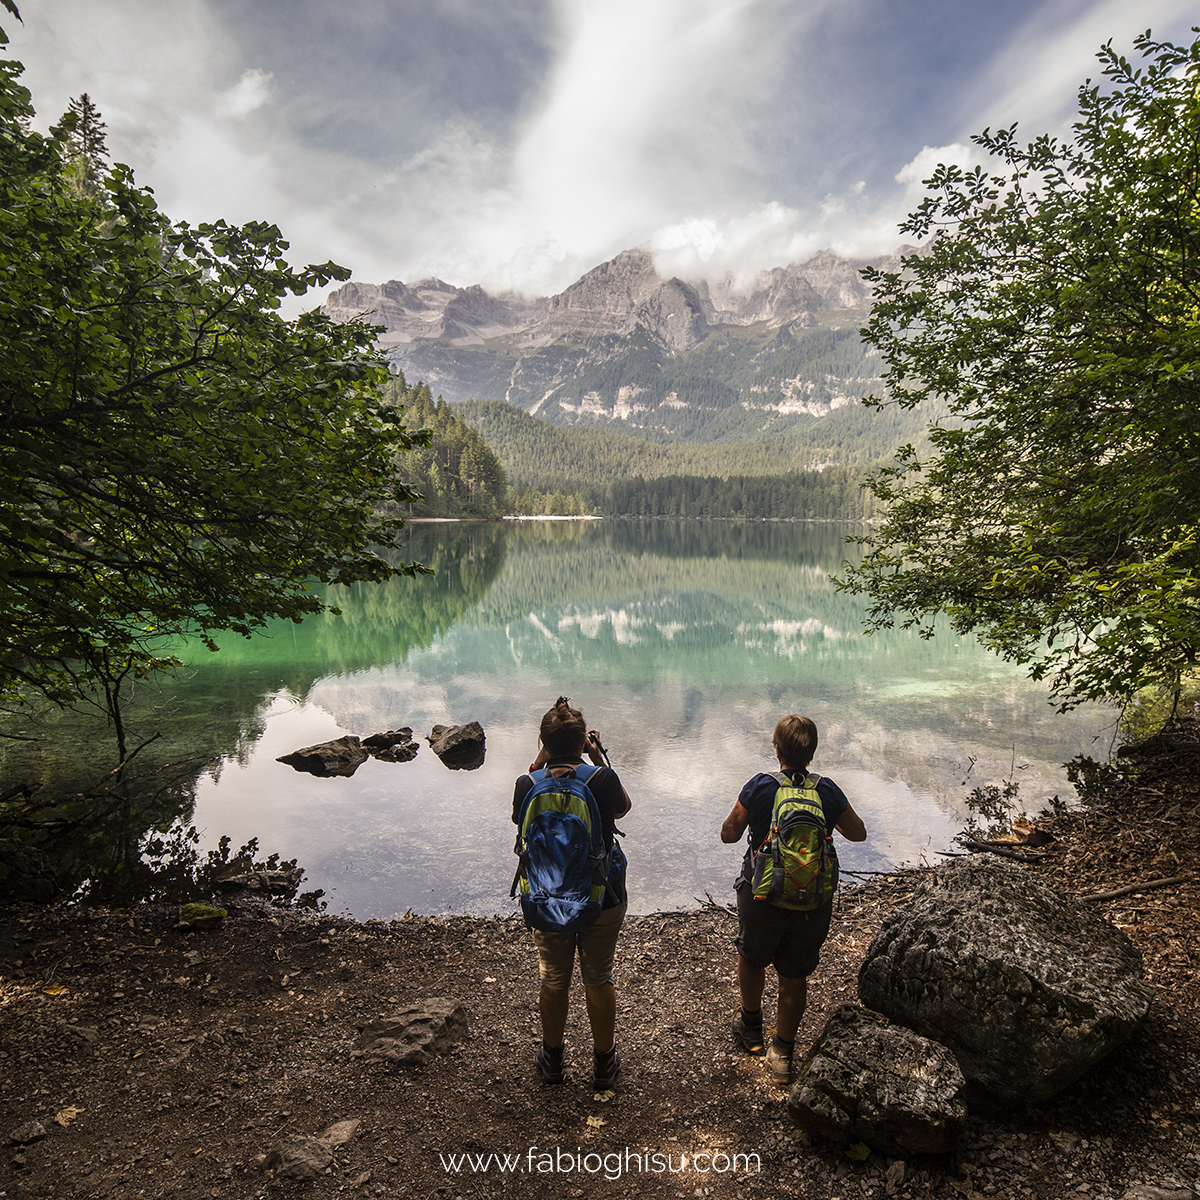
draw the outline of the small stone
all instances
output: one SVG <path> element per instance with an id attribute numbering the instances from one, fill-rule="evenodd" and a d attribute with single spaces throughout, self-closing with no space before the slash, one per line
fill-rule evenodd
<path id="1" fill-rule="evenodd" d="M 322 1174 L 331 1161 L 332 1154 L 328 1147 L 317 1138 L 301 1135 L 293 1135 L 267 1154 L 264 1165 L 276 1178 L 297 1181 L 313 1181 Z"/>
<path id="2" fill-rule="evenodd" d="M 319 1140 L 331 1148 L 345 1144 L 352 1139 L 361 1125 L 361 1120 L 357 1119 L 339 1121 L 330 1126 L 319 1136 Z"/>
<path id="3" fill-rule="evenodd" d="M 23 1146 L 32 1144 L 45 1138 L 48 1134 L 45 1128 L 39 1121 L 30 1121 L 23 1124 L 11 1132 L 9 1136 L 10 1143 Z"/>
<path id="4" fill-rule="evenodd" d="M 434 1053 L 443 1053 L 469 1033 L 469 1023 L 466 1009 L 456 1001 L 444 998 L 427 998 L 417 1001 L 393 1014 L 360 1026 L 360 1035 L 357 1042 L 357 1053 L 372 1062 L 388 1061 L 401 1065 L 426 1065 Z"/>

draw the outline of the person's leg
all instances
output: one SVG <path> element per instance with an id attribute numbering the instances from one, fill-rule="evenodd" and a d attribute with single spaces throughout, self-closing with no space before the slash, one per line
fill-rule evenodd
<path id="1" fill-rule="evenodd" d="M 602 985 L 585 987 L 585 997 L 587 1013 L 592 1032 L 595 1053 L 604 1053 L 611 1049 L 615 1042 L 615 1035 L 617 1004 L 615 986 L 610 982 Z"/>
<path id="2" fill-rule="evenodd" d="M 539 1007 L 543 1036 L 543 1043 L 550 1048 L 561 1048 L 565 1040 L 565 1029 L 569 1008 L 570 988 L 551 987 L 543 982 L 539 994 Z"/>
<path id="3" fill-rule="evenodd" d="M 779 990 L 777 1016 L 777 1036 L 788 1044 L 794 1042 L 798 1028 L 806 1007 L 807 987 L 807 980 L 803 977 L 796 979 L 779 975 L 778 980 Z"/>
<path id="4" fill-rule="evenodd" d="M 782 911 L 764 902 L 755 900 L 748 885 L 737 888 L 739 931 L 736 941 L 737 959 L 735 970 L 741 1008 L 732 1021 L 732 1035 L 748 1053 L 758 1056 L 764 1053 L 762 1002 L 766 977 L 766 965 L 771 962 L 778 937 L 776 915 Z"/>
<path id="5" fill-rule="evenodd" d="M 536 1059 L 537 1068 L 544 1081 L 551 1083 L 561 1083 L 565 1077 L 564 1064 L 565 1027 L 569 1008 L 569 990 L 575 955 L 575 936 L 571 934 L 558 934 L 532 930 L 532 936 L 538 950 L 541 985 L 539 992 L 539 1008 L 543 1037 Z"/>
<path id="6" fill-rule="evenodd" d="M 752 966 L 739 952 L 737 956 L 736 975 L 743 1012 L 761 1012 L 766 974 L 765 968 Z"/>
<path id="7" fill-rule="evenodd" d="M 821 948 L 829 932 L 832 910 L 832 902 L 817 910 L 794 913 L 786 934 L 782 939 L 774 959 L 779 985 L 776 1033 L 767 1049 L 767 1057 L 775 1083 L 786 1087 L 790 1080 L 795 1038 L 806 1007 L 807 991 L 807 978 L 817 967 Z"/>
<path id="8" fill-rule="evenodd" d="M 617 940 L 627 907 L 622 905 L 604 911 L 593 926 L 579 935 L 580 972 L 585 988 L 585 1001 L 594 1044 L 594 1062 L 593 1085 L 601 1091 L 612 1087 L 620 1071 L 621 1061 L 616 1046 L 616 993 L 612 975 Z"/>

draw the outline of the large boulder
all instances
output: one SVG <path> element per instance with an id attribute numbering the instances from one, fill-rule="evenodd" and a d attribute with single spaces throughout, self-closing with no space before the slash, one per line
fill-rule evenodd
<path id="1" fill-rule="evenodd" d="M 845 1005 L 834 1012 L 802 1063 L 788 1098 L 788 1111 L 796 1125 L 813 1134 L 844 1143 L 861 1142 L 885 1154 L 906 1159 L 910 1154 L 945 1153 L 954 1149 L 965 1130 L 968 1112 L 961 1095 L 965 1080 L 952 1054 L 944 1047 L 905 1028 L 890 1024 L 884 1017 L 853 1005 Z"/>
<path id="2" fill-rule="evenodd" d="M 905 910 L 888 917 L 868 949 L 857 980 L 861 1003 L 951 1049 L 968 1082 L 968 1103 L 997 1107 L 1044 1101 L 1068 1086 L 1138 1029 L 1149 1009 L 1153 990 L 1143 981 L 1140 953 L 1123 933 L 1082 904 L 1059 897 L 1024 868 L 985 856 L 956 860 L 932 872 Z"/>
<path id="3" fill-rule="evenodd" d="M 348 735 L 331 741 L 307 747 L 275 760 L 290 765 L 297 771 L 307 772 L 319 777 L 350 776 L 370 757 L 357 736 Z"/>
<path id="4" fill-rule="evenodd" d="M 452 726 L 434 725 L 427 740 L 432 750 L 449 769 L 456 770 L 472 770 L 482 766 L 485 759 L 486 747 L 484 731 L 478 722 L 473 721 L 463 725 Z"/>

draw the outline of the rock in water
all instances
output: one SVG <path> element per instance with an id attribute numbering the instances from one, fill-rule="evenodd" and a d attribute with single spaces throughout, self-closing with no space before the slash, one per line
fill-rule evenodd
<path id="1" fill-rule="evenodd" d="M 1057 895 L 1022 867 L 981 856 L 956 861 L 933 872 L 903 911 L 888 918 L 872 942 L 859 973 L 858 991 L 863 1004 L 951 1049 L 968 1083 L 967 1102 L 1006 1106 L 1043 1101 L 1070 1085 L 1135 1031 L 1148 1013 L 1153 991 L 1142 979 L 1141 955 L 1126 936 L 1091 909 Z"/>
<path id="2" fill-rule="evenodd" d="M 362 746 L 377 760 L 391 762 L 409 762 L 418 754 L 418 746 L 412 738 L 412 730 L 409 726 L 399 729 L 371 735 L 363 739 Z"/>
<path id="3" fill-rule="evenodd" d="M 426 1065 L 434 1053 L 443 1053 L 468 1033 L 469 1025 L 466 1009 L 456 1001 L 442 998 L 421 999 L 389 1016 L 383 1016 L 361 1027 L 355 1054 L 373 1062 L 388 1061 L 404 1065 Z"/>
<path id="4" fill-rule="evenodd" d="M 301 749 L 288 755 L 279 757 L 276 761 L 288 764 L 298 771 L 304 771 L 320 777 L 351 776 L 370 756 L 356 736 L 348 735 L 341 738 Z"/>
<path id="5" fill-rule="evenodd" d="M 789 1094 L 788 1111 L 795 1123 L 810 1133 L 844 1143 L 861 1142 L 883 1153 L 902 1158 L 914 1153 L 945 1153 L 954 1149 L 967 1126 L 967 1106 L 960 1096 L 965 1080 L 952 1054 L 944 1047 L 852 1004 L 836 1009 L 805 1058 Z"/>
<path id="6" fill-rule="evenodd" d="M 486 747 L 484 731 L 478 722 L 473 721 L 463 725 L 453 726 L 434 725 L 427 740 L 434 753 L 452 770 L 474 770 L 484 763 Z"/>

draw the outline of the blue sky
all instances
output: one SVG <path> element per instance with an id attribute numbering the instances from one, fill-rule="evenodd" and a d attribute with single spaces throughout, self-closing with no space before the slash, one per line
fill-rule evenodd
<path id="1" fill-rule="evenodd" d="M 1165 40 L 1188 41 L 1196 5 L 1177 0 L 566 0 L 21 0 L 23 27 L 4 14 L 10 56 L 22 60 L 43 129 L 81 92 L 88 92 L 106 120 L 111 157 L 129 163 L 174 219 L 272 220 L 284 230 L 299 261 L 342 261 L 363 281 L 439 276 L 455 284 L 549 294 L 624 248 L 648 246 L 664 271 L 690 278 L 740 275 L 803 258 L 826 245 L 855 256 L 884 252 L 900 244 L 896 224 L 921 195 L 920 179 L 940 160 L 971 161 L 970 133 L 1018 120 L 1024 133 L 1068 132 L 1079 84 L 1097 73 L 1095 49 L 1109 37 L 1124 51 L 1146 27 Z"/>

